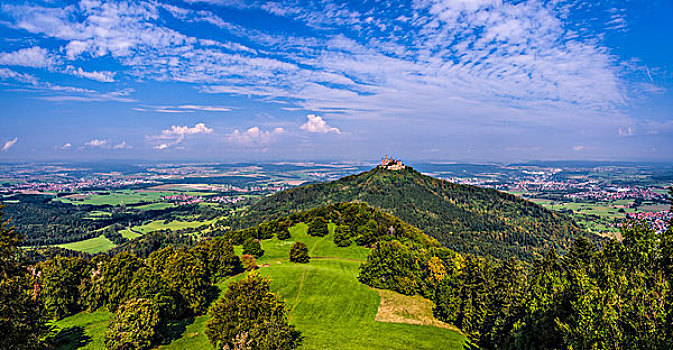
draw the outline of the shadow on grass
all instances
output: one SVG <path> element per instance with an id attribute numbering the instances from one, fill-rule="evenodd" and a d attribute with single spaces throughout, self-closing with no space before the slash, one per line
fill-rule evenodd
<path id="1" fill-rule="evenodd" d="M 55 348 L 61 350 L 66 350 L 77 349 L 85 346 L 91 342 L 91 338 L 84 334 L 84 329 L 79 326 L 75 326 L 60 330 L 53 338 L 53 343 Z"/>
<path id="2" fill-rule="evenodd" d="M 206 309 L 208 309 L 211 303 L 218 299 L 220 295 L 221 290 L 216 286 L 214 285 L 210 285 L 207 290 L 206 297 Z"/>
<path id="3" fill-rule="evenodd" d="M 159 333 L 161 336 L 161 344 L 168 344 L 173 341 L 181 338 L 185 332 L 187 327 L 194 322 L 195 318 L 193 317 L 189 317 L 184 319 L 176 321 L 171 321 L 167 324 L 163 326 Z"/>

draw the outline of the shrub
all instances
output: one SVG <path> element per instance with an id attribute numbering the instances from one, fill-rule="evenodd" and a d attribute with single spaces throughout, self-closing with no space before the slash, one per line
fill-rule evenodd
<path id="1" fill-rule="evenodd" d="M 295 242 L 290 249 L 289 258 L 291 262 L 300 263 L 308 263 L 310 259 L 308 253 L 308 249 L 305 243 L 301 242 Z"/>
<path id="2" fill-rule="evenodd" d="M 243 268 L 247 271 L 249 271 L 258 268 L 255 257 L 249 254 L 245 254 L 241 256 L 241 261 Z"/>
<path id="3" fill-rule="evenodd" d="M 342 247 L 347 247 L 351 245 L 351 232 L 349 226 L 345 225 L 340 225 L 336 227 L 335 231 L 334 242 L 337 246 Z"/>
<path id="4" fill-rule="evenodd" d="M 285 227 L 283 227 L 281 228 L 279 224 L 278 232 L 277 230 L 276 235 L 277 239 L 282 240 L 286 240 L 292 237 L 289 231 L 289 228 Z"/>
<path id="5" fill-rule="evenodd" d="M 107 349 L 115 350 L 118 349 L 150 349 L 157 335 L 157 329 L 160 323 L 158 306 L 153 302 L 147 299 L 140 298 L 130 300 L 120 306 L 115 315 L 105 335 L 105 345 Z"/>
<path id="6" fill-rule="evenodd" d="M 244 242 L 243 247 L 243 254 L 247 254 L 252 255 L 257 258 L 263 256 L 264 252 L 258 239 L 249 238 Z"/>
<path id="7" fill-rule="evenodd" d="M 308 226 L 308 234 L 312 236 L 321 237 L 325 237 L 328 233 L 328 221 L 324 218 L 319 216 L 310 222 Z"/>

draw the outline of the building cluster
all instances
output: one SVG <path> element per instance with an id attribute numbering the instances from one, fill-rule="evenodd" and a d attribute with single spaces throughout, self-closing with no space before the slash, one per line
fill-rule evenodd
<path id="1" fill-rule="evenodd" d="M 86 179 L 80 179 L 68 182 L 29 182 L 17 183 L 4 186 L 0 186 L 0 193 L 28 193 L 57 192 L 76 192 L 83 189 L 92 188 L 120 188 L 137 185 L 146 184 L 152 184 L 156 182 L 140 179 L 122 179 L 100 178 L 88 178 Z"/>
<path id="2" fill-rule="evenodd" d="M 673 218 L 673 212 L 669 211 L 661 211 L 659 212 L 649 212 L 627 213 L 625 215 L 627 219 L 634 220 L 645 221 L 655 232 L 659 233 L 663 232 L 667 230 L 670 223 Z"/>
<path id="3" fill-rule="evenodd" d="M 196 204 L 204 202 L 213 203 L 236 203 L 244 199 L 243 197 L 239 196 L 223 196 L 207 197 L 188 195 L 180 194 L 175 195 L 170 195 L 162 197 L 162 200 L 175 203 L 177 205 L 185 205 Z"/>
<path id="4" fill-rule="evenodd" d="M 401 160 L 393 158 L 388 158 L 388 156 L 385 156 L 385 157 L 381 159 L 381 163 L 377 167 L 382 168 L 389 170 L 400 170 L 405 168 L 405 166 L 402 162 Z"/>

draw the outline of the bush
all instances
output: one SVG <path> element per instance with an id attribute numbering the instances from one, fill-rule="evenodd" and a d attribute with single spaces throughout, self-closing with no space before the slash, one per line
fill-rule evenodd
<path id="1" fill-rule="evenodd" d="M 244 242 L 243 247 L 243 254 L 248 254 L 253 256 L 256 258 L 263 256 L 264 252 L 258 239 L 249 238 Z"/>
<path id="2" fill-rule="evenodd" d="M 337 246 L 342 247 L 347 247 L 351 245 L 351 234 L 350 227 L 346 225 L 340 225 L 336 227 L 335 231 L 334 242 Z"/>
<path id="3" fill-rule="evenodd" d="M 300 263 L 308 263 L 310 259 L 308 253 L 308 249 L 305 243 L 301 242 L 295 242 L 290 249 L 289 258 L 291 262 Z"/>
<path id="4" fill-rule="evenodd" d="M 245 254 L 241 256 L 241 261 L 243 268 L 247 271 L 249 271 L 258 268 L 255 257 L 249 254 Z"/>
<path id="5" fill-rule="evenodd" d="M 276 235 L 277 239 L 282 240 L 286 240 L 292 237 L 289 231 L 289 228 L 286 227 L 282 228 L 279 227 L 278 232 L 277 230 Z"/>
<path id="6" fill-rule="evenodd" d="M 130 300 L 120 306 L 113 319 L 105 336 L 105 348 L 110 349 L 150 349 L 157 336 L 157 329 L 160 323 L 158 306 L 153 302 L 147 299 L 138 298 Z"/>
<path id="7" fill-rule="evenodd" d="M 328 233 L 328 221 L 324 218 L 319 216 L 310 222 L 308 226 L 308 234 L 312 236 L 321 237 L 325 237 Z"/>
<path id="8" fill-rule="evenodd" d="M 252 272 L 244 279 L 230 284 L 223 297 L 216 301 L 209 310 L 210 317 L 206 323 L 205 334 L 216 348 L 232 347 L 241 340 L 241 335 L 247 333 L 251 335 L 250 340 L 245 342 L 253 349 L 280 349 L 284 350 L 295 349 L 299 345 L 301 340 L 299 332 L 295 331 L 294 326 L 288 324 L 284 304 L 276 295 L 270 292 L 270 280 Z"/>

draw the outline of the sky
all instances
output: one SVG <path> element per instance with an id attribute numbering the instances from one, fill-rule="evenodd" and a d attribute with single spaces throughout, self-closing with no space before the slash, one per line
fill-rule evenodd
<path id="1" fill-rule="evenodd" d="M 121 159 L 140 160 L 211 160 L 233 162 L 318 159 L 349 160 L 375 159 L 386 154 L 414 160 L 504 162 L 548 159 L 668 161 L 673 159 L 673 0 L 516 0 L 312 1 L 269 2 L 238 0 L 128 1 L 6 1 L 0 3 L 0 161 Z"/>

